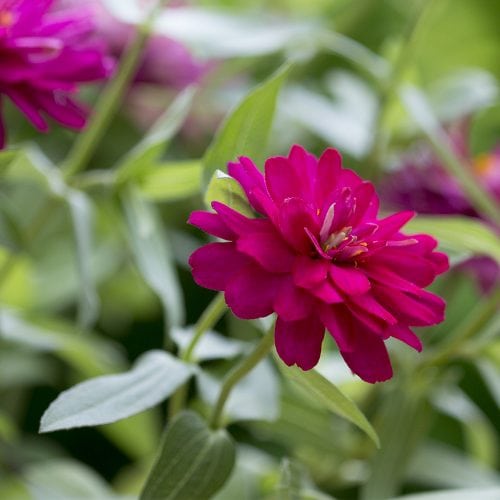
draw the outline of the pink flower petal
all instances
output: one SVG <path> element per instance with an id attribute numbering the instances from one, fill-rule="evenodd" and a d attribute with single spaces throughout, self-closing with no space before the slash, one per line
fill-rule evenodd
<path id="1" fill-rule="evenodd" d="M 298 321 L 285 321 L 278 316 L 275 329 L 275 342 L 277 351 L 281 359 L 289 366 L 296 364 L 303 370 L 310 370 L 316 365 L 320 357 L 321 351 L 321 347 L 324 335 L 324 327 L 315 314 L 305 319 Z"/>
<path id="2" fill-rule="evenodd" d="M 239 251 L 253 258 L 265 269 L 271 272 L 282 273 L 286 273 L 291 272 L 295 257 L 289 246 L 285 242 L 272 224 L 268 223 L 267 225 L 261 224 L 261 228 L 257 231 L 251 232 L 240 236 L 237 242 L 237 247 Z"/>
<path id="3" fill-rule="evenodd" d="M 209 289 L 221 291 L 225 290 L 233 276 L 238 273 L 250 262 L 249 258 L 237 252 L 235 243 L 211 243 L 198 249 L 190 256 L 189 261 L 195 282 L 199 285 Z"/>
<path id="4" fill-rule="evenodd" d="M 411 211 L 405 211 L 396 213 L 376 222 L 380 226 L 374 235 L 372 239 L 380 240 L 389 239 L 401 229 L 409 220 L 415 216 L 415 212 Z"/>
<path id="5" fill-rule="evenodd" d="M 308 253 L 311 247 L 311 243 L 309 238 L 305 231 L 305 227 L 315 234 L 318 227 L 318 222 L 313 213 L 312 208 L 301 199 L 297 198 L 287 198 L 280 207 L 279 218 L 279 228 L 286 241 L 296 250 L 303 253 Z"/>
<path id="6" fill-rule="evenodd" d="M 342 159 L 340 154 L 336 149 L 329 148 L 324 151 L 319 160 L 317 168 L 317 176 L 315 184 L 315 194 L 317 202 L 317 208 L 322 208 L 330 197 L 332 192 L 334 191 L 340 179 L 341 171 L 341 165 Z"/>
<path id="7" fill-rule="evenodd" d="M 303 288 L 310 288 L 317 285 L 326 280 L 328 271 L 330 265 L 329 261 L 321 259 L 322 260 L 313 259 L 303 255 L 298 255 L 295 260 L 293 270 L 293 276 L 295 284 Z"/>
<path id="8" fill-rule="evenodd" d="M 264 270 L 257 265 L 252 263 L 246 266 L 239 272 L 235 274 L 226 282 L 225 293 L 226 302 L 236 316 L 242 319 L 254 319 L 264 317 L 270 314 L 274 311 L 274 304 L 283 279 L 280 275 L 274 275 Z"/>
<path id="9" fill-rule="evenodd" d="M 382 382 L 391 378 L 393 374 L 391 364 L 388 353 L 383 340 L 379 336 L 364 329 L 360 328 L 358 332 L 359 339 L 357 349 L 351 352 L 341 351 L 342 356 L 351 370 L 363 380 L 370 383 Z"/>
<path id="10" fill-rule="evenodd" d="M 267 225 L 268 221 L 261 219 L 252 219 L 247 217 L 228 206 L 222 203 L 214 201 L 211 205 L 213 209 L 217 212 L 226 226 L 237 235 L 241 235 L 259 229 L 261 225 Z"/>
<path id="11" fill-rule="evenodd" d="M 302 189 L 301 179 L 296 176 L 295 171 L 288 159 L 283 157 L 274 157 L 268 159 L 265 164 L 265 180 L 269 193 L 276 204 L 281 204 L 288 198 L 297 198 L 301 197 Z"/>
<path id="12" fill-rule="evenodd" d="M 356 348 L 355 330 L 352 313 L 343 305 L 329 305 L 323 304 L 319 310 L 321 320 L 330 334 L 334 339 L 341 351 L 350 352 Z"/>
<path id="13" fill-rule="evenodd" d="M 303 319 L 311 314 L 314 303 L 312 297 L 301 289 L 296 287 L 290 275 L 283 279 L 281 286 L 277 294 L 274 304 L 274 310 L 284 321 L 294 321 Z"/>
<path id="14" fill-rule="evenodd" d="M 398 324 L 393 326 L 388 329 L 387 334 L 405 343 L 419 352 L 423 351 L 422 350 L 422 344 L 419 338 L 409 327 L 402 325 Z"/>
<path id="15" fill-rule="evenodd" d="M 340 290 L 349 295 L 358 295 L 366 293 L 371 287 L 370 282 L 363 272 L 352 267 L 343 267 L 332 264 L 329 268 L 329 274 L 334 283 Z"/>
<path id="16" fill-rule="evenodd" d="M 232 240 L 236 239 L 236 233 L 229 228 L 223 221 L 219 214 L 203 211 L 193 211 L 188 219 L 188 223 L 199 228 L 203 231 L 214 236 L 227 240 Z"/>

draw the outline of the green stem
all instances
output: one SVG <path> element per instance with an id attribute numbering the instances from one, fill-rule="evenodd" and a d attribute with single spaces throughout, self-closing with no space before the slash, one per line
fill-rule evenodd
<path id="1" fill-rule="evenodd" d="M 140 62 L 141 54 L 150 34 L 152 25 L 159 9 L 166 2 L 160 1 L 157 6 L 142 24 L 138 26 L 135 37 L 130 44 L 120 63 L 119 69 L 116 75 L 108 84 L 100 96 L 95 106 L 95 110 L 85 131 L 79 135 L 63 166 L 66 178 L 70 177 L 85 168 L 119 107 Z"/>
<path id="2" fill-rule="evenodd" d="M 187 362 L 191 362 L 194 349 L 205 332 L 214 326 L 225 312 L 227 307 L 225 302 L 223 293 L 219 293 L 214 298 L 202 314 L 199 319 L 194 328 L 194 334 L 189 344 L 181 357 L 181 359 Z"/>
<path id="3" fill-rule="evenodd" d="M 180 357 L 184 361 L 188 363 L 192 361 L 192 357 L 196 346 L 206 331 L 211 329 L 219 320 L 223 315 L 227 309 L 224 299 L 223 293 L 218 293 L 213 299 L 201 315 L 194 328 L 194 334 L 189 344 Z M 187 398 L 188 388 L 188 384 L 182 384 L 170 398 L 168 412 L 170 419 L 184 408 Z"/>
<path id="4" fill-rule="evenodd" d="M 230 371 L 225 378 L 217 401 L 214 407 L 210 421 L 210 424 L 213 429 L 217 429 L 222 426 L 223 408 L 234 386 L 252 370 L 270 351 L 274 343 L 274 325 L 260 341 L 252 352 Z"/>

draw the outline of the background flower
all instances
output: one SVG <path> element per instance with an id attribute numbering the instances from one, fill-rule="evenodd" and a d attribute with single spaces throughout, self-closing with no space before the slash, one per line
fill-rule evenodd
<path id="1" fill-rule="evenodd" d="M 98 81 L 108 77 L 113 67 L 113 62 L 106 54 L 102 44 L 89 38 L 93 29 L 93 21 L 90 10 L 80 7 L 76 9 L 65 9 L 53 8 L 53 0 L 32 1 L 28 0 L 0 0 L 0 59 L 2 63 L 2 69 L 0 73 L 0 100 L 4 96 L 10 99 L 26 116 L 37 129 L 43 132 L 48 131 L 47 116 L 69 128 L 80 129 L 85 125 L 87 111 L 72 98 L 81 83 Z M 5 145 L 5 126 L 0 117 L 0 148 Z"/>
<path id="2" fill-rule="evenodd" d="M 405 235 L 399 230 L 412 216 L 413 212 L 402 212 L 382 219 L 378 219 L 378 198 L 371 183 L 364 181 L 352 171 L 342 168 L 340 154 L 335 150 L 327 149 L 319 160 L 299 146 L 293 146 L 288 157 L 274 157 L 266 161 L 264 177 L 250 159 L 242 157 L 238 163 L 229 164 L 229 172 L 243 187 L 253 208 L 262 217 L 251 219 L 218 202 L 212 204 L 216 213 L 196 211 L 189 218 L 190 223 L 228 242 L 211 243 L 195 251 L 190 259 L 194 278 L 199 285 L 224 292 L 227 304 L 239 318 L 250 319 L 277 313 L 275 340 L 278 353 L 288 365 L 296 364 L 305 370 L 314 367 L 319 359 L 325 326 L 335 340 L 342 355 L 352 371 L 368 382 L 384 381 L 393 375 L 384 340 L 392 336 L 421 351 L 421 342 L 409 327 L 437 324 L 444 319 L 444 302 L 438 297 L 422 289 L 448 268 L 447 256 L 435 251 L 436 241 L 428 235 Z"/>

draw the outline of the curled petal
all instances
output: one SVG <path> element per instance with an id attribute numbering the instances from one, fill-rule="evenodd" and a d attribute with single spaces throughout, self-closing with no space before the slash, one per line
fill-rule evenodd
<path id="1" fill-rule="evenodd" d="M 226 240 L 232 240 L 236 239 L 236 233 L 229 228 L 218 214 L 204 211 L 193 211 L 188 219 L 188 223 L 197 227 L 207 233 Z"/>
<path id="2" fill-rule="evenodd" d="M 343 292 L 349 295 L 358 295 L 366 293 L 371 287 L 370 282 L 364 273 L 361 271 L 352 267 L 343 267 L 333 264 L 329 268 L 329 274 L 334 284 Z"/>

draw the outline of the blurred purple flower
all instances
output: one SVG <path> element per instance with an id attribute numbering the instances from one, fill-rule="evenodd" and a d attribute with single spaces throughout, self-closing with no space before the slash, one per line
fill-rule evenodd
<path id="1" fill-rule="evenodd" d="M 400 168 L 388 175 L 380 187 L 381 199 L 389 209 L 400 209 L 413 210 L 422 214 L 445 215 L 461 215 L 473 217 L 481 217 L 470 203 L 457 180 L 447 172 L 439 160 L 429 148 L 422 146 L 417 150 L 405 156 Z M 479 183 L 500 201 L 500 148 L 471 159 L 466 137 L 466 129 L 463 125 L 450 131 L 450 139 L 455 152 L 470 165 L 471 170 L 476 176 Z M 494 260 L 485 256 L 477 256 L 466 261 L 461 267 L 474 273 L 484 291 L 491 289 L 500 279 L 500 268 Z M 500 228 L 495 228 L 500 232 Z"/>
<path id="2" fill-rule="evenodd" d="M 241 157 L 238 162 L 229 164 L 229 174 L 240 183 L 257 217 L 248 218 L 219 202 L 212 203 L 215 212 L 195 211 L 188 221 L 203 230 L 226 241 L 211 243 L 195 251 L 189 259 L 195 281 L 201 286 L 225 292 L 225 300 L 236 316 L 247 319 L 263 317 L 275 312 L 277 316 L 275 339 L 277 352 L 287 365 L 296 364 L 305 371 L 313 368 L 319 360 L 325 328 L 330 332 L 348 366 L 365 381 L 372 383 L 389 379 L 393 373 L 384 341 L 392 336 L 420 351 L 422 343 L 409 327 L 432 325 L 443 321 L 445 304 L 441 298 L 423 289 L 448 268 L 448 258 L 435 250 L 437 242 L 427 234 L 406 235 L 400 230 L 412 216 L 413 212 L 401 212 L 382 219 L 378 218 L 378 198 L 371 183 L 364 181 L 353 171 L 342 168 L 340 153 L 328 148 L 319 159 L 298 146 L 293 146 L 288 157 L 269 158 L 265 164 L 265 176 L 260 172 L 249 158 Z"/>
<path id="3" fill-rule="evenodd" d="M 9 98 L 26 116 L 39 131 L 44 132 L 48 131 L 47 116 L 65 126 L 78 130 L 85 126 L 87 111 L 71 97 L 78 91 L 79 84 L 101 80 L 108 77 L 113 67 L 113 61 L 106 56 L 103 45 L 88 38 L 93 29 L 91 12 L 81 7 L 74 9 L 56 8 L 53 0 L 0 0 L 0 58 L 2 65 L 0 76 L 0 107 L 3 96 Z M 0 114 L 0 149 L 5 145 L 5 126 Z"/>
<path id="4" fill-rule="evenodd" d="M 208 65 L 196 60 L 185 46 L 174 40 L 162 35 L 151 35 L 144 49 L 141 63 L 134 81 L 141 83 L 150 83 L 180 89 L 198 81 L 206 72 Z M 133 37 L 135 30 L 133 26 L 120 21 L 105 9 L 100 0 L 91 0 L 89 3 L 95 11 L 98 21 L 96 27 L 96 36 L 106 42 L 112 54 L 119 58 Z M 75 4 L 77 0 L 69 0 Z"/>

